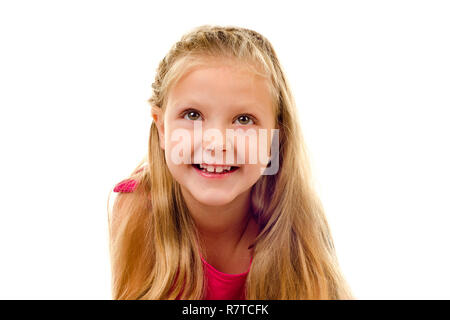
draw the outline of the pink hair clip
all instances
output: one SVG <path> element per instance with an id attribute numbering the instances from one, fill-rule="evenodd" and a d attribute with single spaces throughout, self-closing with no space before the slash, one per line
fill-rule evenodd
<path id="1" fill-rule="evenodd" d="M 113 191 L 116 192 L 132 192 L 136 189 L 137 185 L 137 181 L 132 179 L 127 179 L 120 182 L 114 187 Z"/>

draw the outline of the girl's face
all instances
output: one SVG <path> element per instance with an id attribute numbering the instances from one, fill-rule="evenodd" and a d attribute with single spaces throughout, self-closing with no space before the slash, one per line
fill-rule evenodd
<path id="1" fill-rule="evenodd" d="M 185 192 L 189 192 L 192 197 L 204 205 L 217 206 L 226 205 L 251 188 L 258 180 L 267 164 L 268 159 L 262 159 L 259 153 L 261 148 L 263 155 L 270 157 L 271 129 L 275 129 L 275 117 L 267 79 L 257 75 L 245 68 L 237 60 L 214 59 L 206 66 L 197 66 L 187 71 L 173 87 L 169 90 L 166 109 L 163 115 L 160 108 L 153 108 L 152 112 L 160 135 L 161 147 L 165 152 L 165 157 L 169 170 Z M 197 164 L 211 164 L 203 170 Z M 224 173 L 228 166 L 237 167 L 229 172 Z M 227 129 L 232 129 L 233 135 L 227 135 Z M 265 129 L 266 135 L 261 135 L 259 129 Z M 255 132 L 254 138 L 245 137 Z M 238 140 L 244 141 L 244 145 L 239 144 Z M 256 162 L 250 159 L 256 155 Z"/>

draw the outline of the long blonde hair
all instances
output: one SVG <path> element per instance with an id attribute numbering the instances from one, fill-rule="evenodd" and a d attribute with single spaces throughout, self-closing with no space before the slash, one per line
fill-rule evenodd
<path id="1" fill-rule="evenodd" d="M 353 299 L 351 291 L 340 270 L 332 238 L 322 205 L 314 190 L 306 148 L 298 121 L 294 99 L 280 63 L 270 42 L 261 34 L 245 28 L 204 25 L 196 28 L 184 35 L 170 50 L 159 65 L 149 101 L 151 105 L 165 110 L 168 91 L 189 67 L 201 61 L 200 57 L 231 57 L 260 67 L 270 81 L 279 135 L 279 172 L 274 175 L 262 175 L 252 187 L 251 198 L 252 211 L 256 216 L 261 230 L 254 243 L 253 260 L 246 281 L 246 299 Z M 148 153 L 128 178 L 139 181 L 135 192 L 118 194 L 111 213 L 108 208 L 113 299 L 203 299 L 206 287 L 203 266 L 199 252 L 202 252 L 196 228 L 182 196 L 180 186 L 172 177 L 165 161 L 164 151 L 160 147 L 157 126 L 152 122 L 150 130 Z"/>

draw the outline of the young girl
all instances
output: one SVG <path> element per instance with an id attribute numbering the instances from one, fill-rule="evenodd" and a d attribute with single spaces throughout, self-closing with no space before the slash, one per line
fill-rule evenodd
<path id="1" fill-rule="evenodd" d="M 257 32 L 245 28 L 206 26 L 196 28 L 182 37 L 159 64 L 150 101 L 153 120 L 151 128 L 147 155 L 129 177 L 115 186 L 116 197 L 109 217 L 113 299 L 352 299 L 352 294 L 339 268 L 331 235 L 321 203 L 313 189 L 305 145 L 297 118 L 295 103 L 283 70 L 270 42 Z M 266 161 L 255 163 L 248 162 L 251 152 L 261 154 L 262 147 L 252 142 L 240 149 L 227 134 L 229 129 L 238 131 L 236 138 L 253 131 L 261 141 L 270 143 Z M 210 140 L 197 133 L 199 128 L 221 134 Z M 181 149 L 184 162 L 177 160 Z M 213 160 L 198 155 L 213 155 Z M 234 154 L 245 162 L 235 161 Z M 260 128 L 270 134 L 262 136 Z M 231 152 L 232 158 L 225 157 Z"/>

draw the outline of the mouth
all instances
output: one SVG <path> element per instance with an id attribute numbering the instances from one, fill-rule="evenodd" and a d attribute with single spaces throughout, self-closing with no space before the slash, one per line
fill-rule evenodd
<path id="1" fill-rule="evenodd" d="M 218 165 L 196 164 L 192 164 L 191 166 L 199 173 L 203 176 L 208 177 L 223 177 L 228 175 L 238 170 L 239 170 L 240 167 L 234 166 Z"/>

